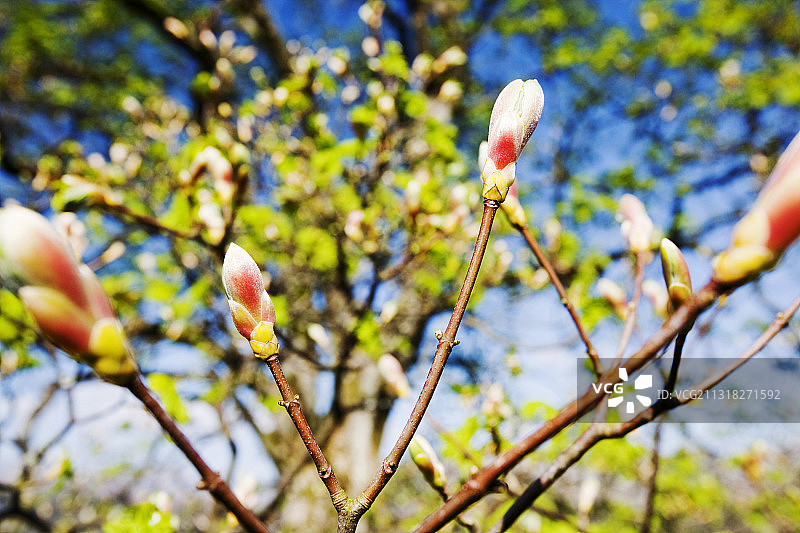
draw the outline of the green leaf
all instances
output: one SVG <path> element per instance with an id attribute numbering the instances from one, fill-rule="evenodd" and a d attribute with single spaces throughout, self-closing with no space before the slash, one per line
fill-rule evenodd
<path id="1" fill-rule="evenodd" d="M 132 506 L 125 508 L 119 517 L 106 521 L 102 527 L 103 533 L 173 533 L 177 530 L 171 525 L 171 514 L 160 511 L 153 503 L 145 503 L 138 505 Z"/>
<path id="2" fill-rule="evenodd" d="M 189 200 L 186 194 L 182 192 L 178 192 L 173 195 L 171 204 L 168 210 L 161 220 L 162 224 L 168 227 L 184 230 L 190 227 L 191 223 L 191 208 Z"/>
<path id="3" fill-rule="evenodd" d="M 177 391 L 176 383 L 173 377 L 165 374 L 158 373 L 154 373 L 149 375 L 147 379 L 149 387 L 158 394 L 165 409 L 168 414 L 179 423 L 185 423 L 189 421 L 189 417 L 184 405 Z"/>
<path id="4" fill-rule="evenodd" d="M 299 265 L 306 263 L 314 269 L 320 271 L 328 271 L 333 269 L 337 263 L 337 248 L 336 241 L 326 232 L 319 228 L 313 227 L 307 227 L 299 230 L 295 236 L 298 252 L 295 259 Z"/>

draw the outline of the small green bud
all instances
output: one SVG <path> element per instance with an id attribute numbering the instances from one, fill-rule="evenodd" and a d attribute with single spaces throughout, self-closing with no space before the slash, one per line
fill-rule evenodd
<path id="1" fill-rule="evenodd" d="M 666 284 L 669 298 L 672 309 L 675 310 L 691 297 L 692 293 L 692 285 L 689 270 L 683 255 L 678 247 L 669 239 L 663 238 L 660 247 L 660 252 L 663 276 Z"/>
<path id="2" fill-rule="evenodd" d="M 430 485 L 438 489 L 444 489 L 446 482 L 446 477 L 444 467 L 437 457 L 435 452 L 429 442 L 423 436 L 415 436 L 410 443 L 409 450 L 412 460 L 424 476 Z"/>

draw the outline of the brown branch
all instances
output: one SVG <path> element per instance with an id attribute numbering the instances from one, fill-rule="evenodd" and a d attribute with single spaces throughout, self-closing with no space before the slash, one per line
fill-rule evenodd
<path id="1" fill-rule="evenodd" d="M 436 531 L 485 494 L 495 481 L 541 445 L 595 407 L 604 397 L 601 386 L 598 393 L 590 388 L 584 395 L 570 403 L 533 433 L 505 452 L 466 482 L 462 488 L 441 507 L 426 518 L 414 533 L 422 533 Z M 714 303 L 719 296 L 735 287 L 720 285 L 712 280 L 674 313 L 670 319 L 656 332 L 645 343 L 624 365 L 630 374 L 640 368 L 648 361 L 655 356 L 662 347 L 668 344 L 679 331 Z M 616 383 L 620 381 L 614 368 L 599 379 L 600 383 Z"/>
<path id="2" fill-rule="evenodd" d="M 636 263 L 634 286 L 634 293 L 627 307 L 627 314 L 615 359 L 617 361 L 621 361 L 625 351 L 629 344 L 635 325 L 638 306 L 642 293 L 642 287 L 644 276 L 644 269 L 649 251 L 637 252 L 635 255 L 635 265 Z"/>
<path id="3" fill-rule="evenodd" d="M 412 412 L 394 446 L 383 461 L 379 470 L 372 482 L 356 499 L 347 501 L 343 510 L 340 514 L 339 529 L 340 533 L 349 533 L 355 531 L 359 519 L 370 507 L 372 503 L 394 474 L 402 457 L 419 425 L 431 400 L 442 374 L 448 358 L 454 346 L 458 344 L 455 336 L 465 313 L 469 298 L 476 281 L 481 262 L 486 249 L 494 217 L 499 206 L 497 202 L 485 199 L 482 219 L 476 243 L 464 282 L 449 322 L 444 333 L 438 334 L 439 342 L 428 375 Z"/>
<path id="4" fill-rule="evenodd" d="M 586 348 L 587 354 L 591 360 L 596 373 L 601 373 L 599 356 L 582 324 L 580 317 L 570 301 L 566 291 L 556 271 L 534 236 L 528 226 L 515 226 L 523 237 L 539 263 L 544 268 L 559 296 L 561 302 L 569 314 L 576 327 L 578 333 Z"/>
<path id="5" fill-rule="evenodd" d="M 249 533 L 270 533 L 265 525 L 260 522 L 253 512 L 243 505 L 220 475 L 208 466 L 185 435 L 154 397 L 138 375 L 126 386 L 133 395 L 140 400 L 181 451 L 201 475 L 202 479 L 197 488 L 206 490 L 235 516 L 242 527 Z"/>
<path id="6" fill-rule="evenodd" d="M 657 480 L 660 463 L 660 451 L 661 433 L 663 425 L 663 420 L 659 420 L 656 424 L 653 444 L 653 448 L 651 454 L 651 470 L 647 490 L 647 496 L 644 516 L 642 520 L 641 533 L 650 533 L 653 523 L 653 518 L 655 514 L 655 500 L 657 493 Z"/>
<path id="7" fill-rule="evenodd" d="M 300 405 L 299 396 L 294 394 L 284 374 L 277 353 L 264 359 L 274 378 L 280 392 L 282 399 L 280 403 L 286 410 L 292 420 L 316 467 L 320 477 L 331 496 L 335 508 L 339 513 L 347 499 L 347 495 L 339 483 L 332 468 L 316 440 Z"/>
<path id="8" fill-rule="evenodd" d="M 651 421 L 661 414 L 691 401 L 691 397 L 679 401 L 671 399 L 661 400 L 628 421 L 612 425 L 600 424 L 593 424 L 557 458 L 547 471 L 529 486 L 520 498 L 514 502 L 493 531 L 506 531 L 526 509 L 570 467 L 583 457 L 588 450 L 602 440 L 620 438 Z M 761 350 L 787 325 L 789 320 L 800 307 L 800 296 L 783 312 L 778 314 L 776 318 L 751 346 L 738 357 L 736 361 L 716 376 L 691 389 L 704 392 L 714 387 Z M 650 513 L 644 526 L 649 529 Z"/>
<path id="9" fill-rule="evenodd" d="M 193 240 L 205 246 L 209 245 L 201 236 L 198 230 L 187 231 L 176 228 L 166 227 L 154 217 L 134 211 L 124 204 L 118 204 L 104 203 L 100 205 L 110 212 L 117 215 L 121 215 L 134 221 L 142 226 L 149 233 L 164 233 L 182 239 Z"/>
<path id="10" fill-rule="evenodd" d="M 671 393 L 673 391 L 678 379 L 678 372 L 681 360 L 683 348 L 688 332 L 689 327 L 679 333 L 676 338 L 673 356 L 673 359 L 670 370 L 664 389 L 665 390 Z"/>

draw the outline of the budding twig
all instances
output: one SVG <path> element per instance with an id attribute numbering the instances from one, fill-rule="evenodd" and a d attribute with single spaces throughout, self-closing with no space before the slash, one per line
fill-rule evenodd
<path id="1" fill-rule="evenodd" d="M 527 225 L 518 225 L 514 224 L 523 237 L 536 258 L 541 267 L 545 269 L 551 282 L 558 293 L 561 302 L 569 314 L 577 330 L 578 334 L 586 348 L 587 354 L 591 360 L 596 375 L 601 372 L 599 356 L 582 324 L 580 317 L 570 301 L 566 291 L 555 269 Z"/>
<path id="2" fill-rule="evenodd" d="M 525 457 L 595 407 L 605 395 L 600 387 L 596 393 L 591 387 L 586 393 L 563 408 L 554 416 L 533 433 L 502 454 L 467 481 L 462 488 L 443 505 L 426 518 L 413 533 L 428 533 L 438 530 L 473 503 L 479 500 L 499 477 L 509 471 Z M 654 357 L 662 347 L 669 343 L 678 332 L 714 303 L 720 295 L 734 288 L 730 285 L 721 285 L 711 280 L 705 287 L 698 291 L 665 322 L 660 329 L 648 339 L 641 348 L 628 359 L 624 365 L 630 374 L 642 367 L 645 363 Z M 600 383 L 615 383 L 620 381 L 615 371 L 599 378 Z"/>
<path id="3" fill-rule="evenodd" d="M 386 485 L 396 470 L 401 458 L 414 435 L 431 400 L 452 349 L 457 343 L 455 336 L 462 320 L 484 255 L 495 214 L 499 206 L 498 202 L 486 199 L 479 232 L 464 283 L 447 327 L 440 338 L 428 375 L 412 412 L 396 443 L 383 461 L 374 479 L 356 500 L 352 500 L 352 519 L 343 527 L 340 519 L 340 531 L 353 531 L 359 519 Z"/>
<path id="4" fill-rule="evenodd" d="M 646 264 L 647 251 L 638 251 L 635 255 L 635 265 L 636 265 L 633 296 L 628 304 L 627 314 L 622 334 L 620 338 L 618 349 L 615 360 L 620 362 L 630 341 L 635 325 L 638 306 L 642 293 L 642 286 L 644 278 L 644 268 Z"/>
<path id="5" fill-rule="evenodd" d="M 304 415 L 298 396 L 292 390 L 284 374 L 277 353 L 264 359 L 274 378 L 280 392 L 282 399 L 280 403 L 286 410 L 293 422 L 314 463 L 320 478 L 330 494 L 338 513 L 341 508 L 340 499 L 344 492 L 336 477 L 333 469 L 325 457 Z"/>

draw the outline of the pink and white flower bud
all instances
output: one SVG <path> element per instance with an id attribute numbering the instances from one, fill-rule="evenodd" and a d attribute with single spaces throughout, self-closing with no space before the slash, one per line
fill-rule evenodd
<path id="1" fill-rule="evenodd" d="M 202 172 L 207 171 L 213 180 L 215 189 L 224 203 L 229 203 L 233 195 L 233 167 L 230 161 L 215 147 L 209 146 L 196 155 L 189 168 L 189 181 L 192 182 L 200 176 Z"/>
<path id="2" fill-rule="evenodd" d="M 536 80 L 523 81 L 518 79 L 508 84 L 499 95 L 492 110 L 489 127 L 487 158 L 482 167 L 483 193 L 484 198 L 501 202 L 505 199 L 509 188 L 515 179 L 516 163 L 522 151 L 540 120 L 544 102 L 544 96 L 541 88 Z"/>
<path id="3" fill-rule="evenodd" d="M 645 207 L 638 198 L 630 194 L 626 194 L 621 197 L 619 204 L 620 214 L 622 219 L 621 226 L 621 232 L 627 241 L 631 251 L 635 253 L 645 252 L 651 249 L 651 242 L 654 226 L 652 221 L 646 211 Z"/>
<path id="4" fill-rule="evenodd" d="M 713 260 L 714 279 L 721 282 L 730 283 L 744 282 L 773 267 L 787 248 L 800 234 L 800 133 L 798 133 L 781 156 L 751 210 L 734 228 L 731 245 Z"/>
<path id="5" fill-rule="evenodd" d="M 233 195 L 233 168 L 231 162 L 217 149 L 213 147 L 208 147 L 203 151 L 207 153 L 208 167 L 208 172 L 212 177 L 214 182 L 214 186 L 223 202 L 229 203 Z"/>
<path id="6" fill-rule="evenodd" d="M 19 206 L 8 206 L 0 210 L 0 274 L 8 287 L 18 287 L 18 295 L 34 318 L 44 336 L 79 362 L 90 365 L 104 380 L 123 386 L 139 372 L 136 363 L 128 348 L 124 333 L 112 309 L 107 296 L 95 274 L 86 265 L 78 264 L 68 245 L 49 222 L 38 213 Z"/>
<path id="7" fill-rule="evenodd" d="M 68 353 L 82 354 L 89 352 L 89 341 L 94 318 L 86 310 L 79 307 L 63 293 L 50 287 L 42 286 L 22 286 L 17 293 L 27 309 L 33 316 L 38 326 L 51 342 Z"/>
<path id="8" fill-rule="evenodd" d="M 624 290 L 617 284 L 613 281 L 607 278 L 600 278 L 597 282 L 596 287 L 598 294 L 609 303 L 617 315 L 624 319 L 627 315 L 628 309 L 628 301 Z"/>
<path id="9" fill-rule="evenodd" d="M 77 262 L 67 243 L 52 225 L 39 213 L 17 205 L 10 205 L 0 209 L 0 274 L 9 288 L 18 288 L 25 285 L 31 285 L 49 287 L 60 291 L 78 307 L 84 307 L 88 302 L 84 292 Z"/>
<path id="10" fill-rule="evenodd" d="M 501 208 L 505 213 L 511 223 L 515 226 L 519 228 L 523 227 L 527 225 L 527 218 L 519 200 L 517 190 L 516 181 L 514 181 L 509 188 L 507 196 L 501 205 Z M 479 151 L 478 158 L 479 168 L 483 169 L 488 159 L 489 145 L 487 141 L 483 141 L 479 146 Z"/>
<path id="11" fill-rule="evenodd" d="M 257 355 L 266 357 L 277 353 L 278 348 L 277 339 L 273 330 L 276 319 L 274 307 L 270 298 L 266 291 L 262 274 L 257 264 L 247 252 L 233 242 L 229 247 L 223 262 L 222 275 L 224 288 L 227 295 L 233 321 L 235 326 L 241 335 L 250 341 L 251 347 Z"/>
<path id="12" fill-rule="evenodd" d="M 398 398 L 404 398 L 408 396 L 410 392 L 410 386 L 405 373 L 399 361 L 393 356 L 387 353 L 381 356 L 378 362 L 378 369 L 381 376 L 384 380 L 389 390 Z"/>
<path id="13" fill-rule="evenodd" d="M 650 300 L 654 313 L 658 316 L 663 318 L 667 316 L 669 308 L 669 297 L 666 289 L 663 284 L 653 279 L 645 279 L 642 284 L 642 293 Z"/>

